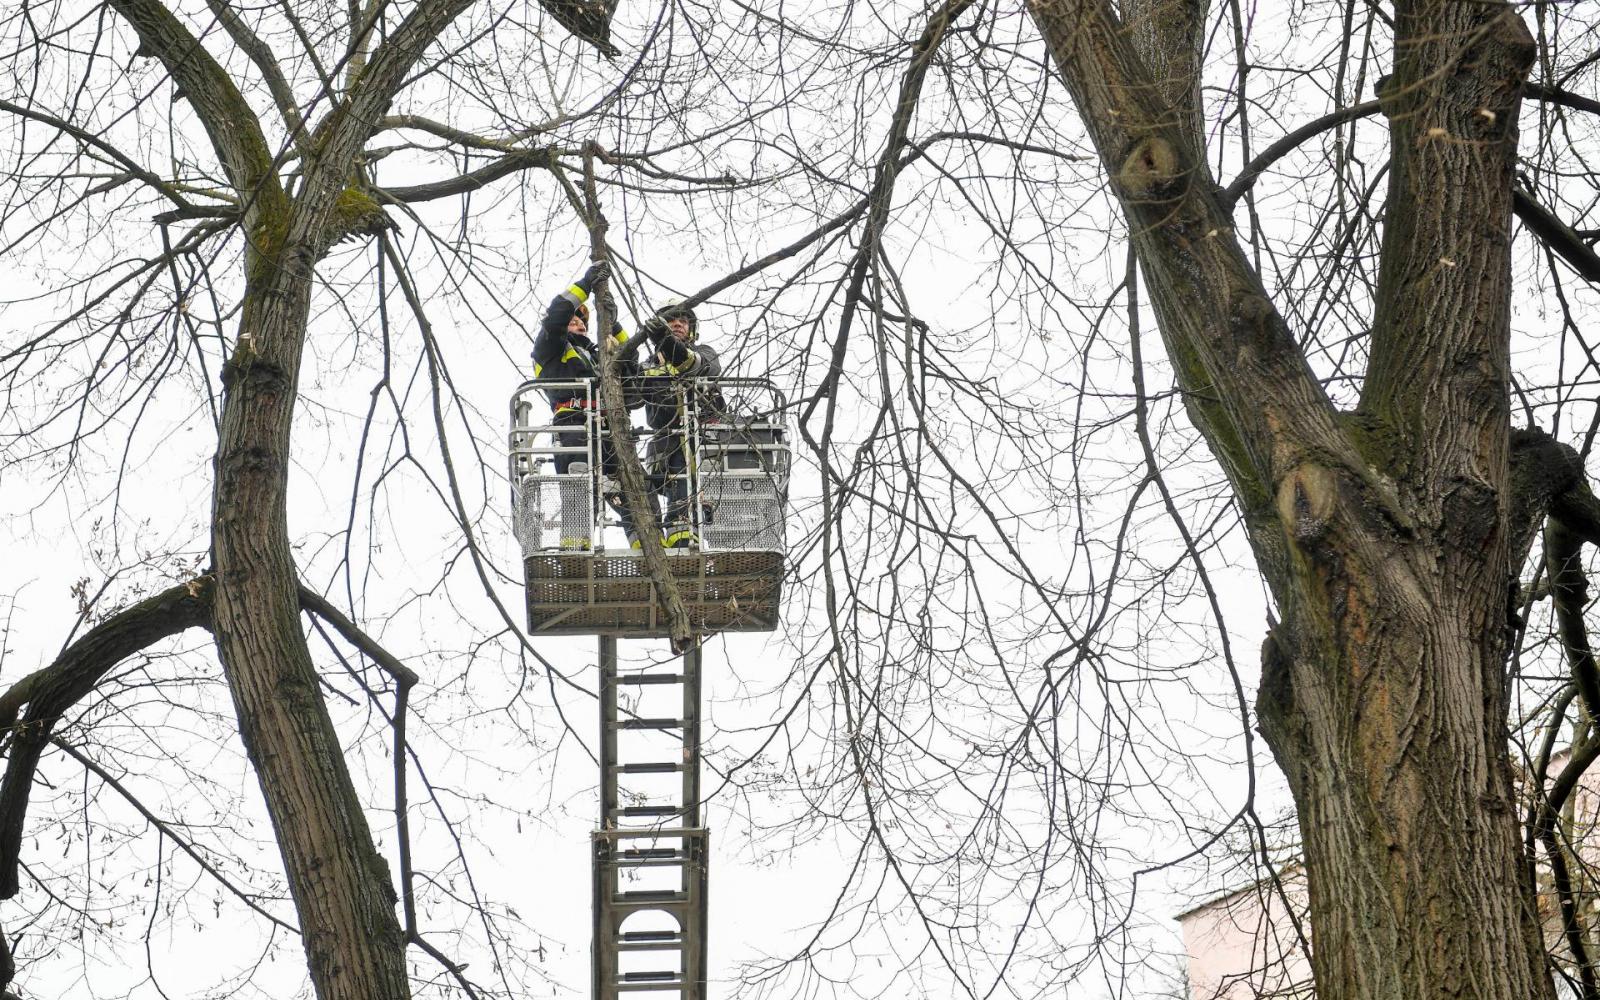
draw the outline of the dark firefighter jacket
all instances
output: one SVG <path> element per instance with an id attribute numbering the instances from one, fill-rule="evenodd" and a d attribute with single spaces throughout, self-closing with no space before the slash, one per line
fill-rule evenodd
<path id="1" fill-rule="evenodd" d="M 552 300 L 543 318 L 532 352 L 535 379 L 549 381 L 594 380 L 598 378 L 600 363 L 597 344 L 585 334 L 568 333 L 567 327 L 579 304 L 588 298 L 589 290 L 581 279 Z M 638 406 L 637 384 L 638 366 L 632 355 L 636 352 L 637 344 L 630 345 L 630 335 L 613 320 L 612 332 L 626 348 L 618 358 L 618 374 L 623 378 L 625 388 L 634 389 L 627 393 L 629 409 Z M 556 415 L 580 409 L 585 405 L 585 393 L 571 387 L 546 389 L 546 394 Z M 598 400 L 597 391 L 588 398 Z"/>
<path id="2" fill-rule="evenodd" d="M 681 422 L 683 404 L 690 401 L 676 390 L 674 382 L 681 379 L 716 378 L 722 374 L 719 356 L 713 348 L 697 343 L 686 344 L 664 333 L 655 340 L 656 352 L 642 372 L 641 385 L 648 424 L 654 430 L 659 431 L 675 426 Z M 720 406 L 720 398 L 697 398 L 692 401 L 699 407 Z"/>

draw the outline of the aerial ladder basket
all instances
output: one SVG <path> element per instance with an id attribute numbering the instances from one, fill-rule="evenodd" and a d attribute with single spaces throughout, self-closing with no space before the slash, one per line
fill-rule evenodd
<path id="1" fill-rule="evenodd" d="M 640 553 L 624 539 L 615 516 L 603 499 L 609 489 L 599 455 L 609 444 L 592 382 L 525 381 L 512 397 L 510 455 L 514 527 L 524 561 L 529 629 L 536 634 L 606 634 L 629 638 L 668 636 L 668 623 Z M 781 600 L 785 550 L 785 506 L 790 465 L 785 400 L 769 380 L 749 378 L 681 380 L 671 390 L 686 397 L 681 425 L 656 436 L 675 435 L 686 459 L 680 471 L 651 473 L 659 488 L 687 497 L 687 526 L 696 544 L 668 551 L 670 567 L 697 633 L 775 629 Z M 554 424 L 545 396 L 550 390 L 583 402 L 581 424 Z"/>
<path id="2" fill-rule="evenodd" d="M 702 647 L 697 640 L 675 660 L 627 668 L 618 656 L 618 640 L 668 636 L 668 624 L 640 552 L 630 548 L 603 497 L 611 490 L 601 460 L 609 444 L 592 383 L 540 381 L 520 385 L 511 402 L 510 468 L 515 532 L 524 560 L 529 626 L 533 633 L 598 635 L 599 823 L 591 838 L 593 885 L 593 1000 L 623 1000 L 638 995 L 673 1000 L 706 1000 L 709 830 L 705 827 L 700 788 Z M 682 424 L 644 443 L 647 456 L 681 455 L 684 461 L 655 461 L 650 472 L 655 489 L 678 500 L 668 513 L 686 522 L 667 526 L 693 535 L 694 545 L 668 552 L 669 567 L 697 633 L 775 629 L 780 605 L 785 553 L 785 507 L 790 466 L 785 399 L 766 379 L 726 379 L 673 382 Z M 547 397 L 568 401 L 569 422 L 557 424 L 548 415 Z"/>

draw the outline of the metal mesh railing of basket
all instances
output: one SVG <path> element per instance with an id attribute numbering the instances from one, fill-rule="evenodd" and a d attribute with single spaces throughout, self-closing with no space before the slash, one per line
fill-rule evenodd
<path id="1" fill-rule="evenodd" d="M 786 400 L 769 380 L 746 378 L 677 380 L 645 391 L 667 394 L 680 416 L 673 426 L 650 435 L 646 454 L 682 449 L 682 460 L 672 468 L 655 468 L 651 479 L 659 511 L 670 513 L 674 497 L 684 524 L 662 526 L 687 530 L 695 546 L 705 552 L 785 551 L 785 508 L 790 468 Z M 605 482 L 601 459 L 606 436 L 591 381 L 537 381 L 524 382 L 512 397 L 509 457 L 514 532 L 525 558 L 556 552 L 627 552 L 627 540 L 606 529 L 620 526 L 601 498 L 616 487 Z M 560 420 L 551 413 L 550 398 L 571 399 L 577 404 Z"/>

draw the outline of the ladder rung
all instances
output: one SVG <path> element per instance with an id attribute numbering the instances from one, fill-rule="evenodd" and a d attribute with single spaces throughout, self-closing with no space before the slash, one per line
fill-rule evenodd
<path id="1" fill-rule="evenodd" d="M 671 773 L 683 770 L 684 764 L 673 762 L 643 762 L 626 764 L 614 765 L 619 774 L 648 774 Z"/>
<path id="2" fill-rule="evenodd" d="M 615 679 L 617 684 L 646 685 L 660 685 L 681 683 L 684 675 L 676 673 L 657 673 L 631 672 L 617 675 Z"/>
<path id="3" fill-rule="evenodd" d="M 682 980 L 676 979 L 670 981 L 650 982 L 623 982 L 616 984 L 614 988 L 618 993 L 651 992 L 674 991 L 676 995 L 681 997 L 685 984 Z"/>
<path id="4" fill-rule="evenodd" d="M 629 806 L 616 809 L 615 814 L 622 817 L 656 817 L 680 815 L 686 811 L 683 807 L 671 806 Z"/>
<path id="5" fill-rule="evenodd" d="M 625 931 L 619 935 L 621 943 L 676 943 L 681 941 L 681 933 L 674 931 Z"/>
<path id="6" fill-rule="evenodd" d="M 659 902 L 678 903 L 687 902 L 688 898 L 687 894 L 678 890 L 628 890 L 619 892 L 616 898 L 618 902 L 631 904 L 638 903 L 655 903 Z"/>
<path id="7" fill-rule="evenodd" d="M 682 852 L 676 848 L 639 848 L 625 849 L 617 853 L 616 857 L 627 860 L 642 860 L 675 859 L 682 857 Z"/>
<path id="8" fill-rule="evenodd" d="M 680 729 L 684 727 L 684 721 L 680 719 L 664 718 L 636 718 L 621 720 L 618 724 L 620 729 L 629 730 L 655 730 Z"/>
<path id="9" fill-rule="evenodd" d="M 626 972 L 621 975 L 621 981 L 633 983 L 674 981 L 681 979 L 681 973 L 676 971 L 642 971 L 640 972 Z"/>
<path id="10" fill-rule="evenodd" d="M 680 951 L 684 945 L 680 939 L 669 942 L 620 942 L 614 945 L 616 952 L 665 952 Z"/>
<path id="11" fill-rule="evenodd" d="M 616 841 L 644 839 L 653 840 L 665 837 L 699 839 L 704 837 L 707 832 L 704 827 L 664 827 L 645 829 L 619 829 L 609 828 L 592 831 L 592 838 Z"/>

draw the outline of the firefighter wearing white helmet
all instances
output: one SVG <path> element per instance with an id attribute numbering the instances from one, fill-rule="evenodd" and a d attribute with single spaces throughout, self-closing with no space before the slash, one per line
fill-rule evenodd
<path id="1" fill-rule="evenodd" d="M 653 433 L 647 452 L 652 484 L 667 501 L 662 535 L 666 546 L 684 549 L 698 544 L 690 517 L 688 451 L 685 440 L 685 407 L 716 408 L 720 399 L 719 394 L 695 392 L 682 380 L 715 378 L 721 375 L 721 362 L 715 350 L 699 342 L 698 316 L 678 298 L 667 301 L 641 329 L 654 348 L 653 356 L 642 364 L 646 416 Z"/>

